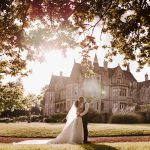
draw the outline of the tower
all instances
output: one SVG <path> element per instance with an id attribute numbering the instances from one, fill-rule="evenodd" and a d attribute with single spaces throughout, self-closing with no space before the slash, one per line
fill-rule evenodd
<path id="1" fill-rule="evenodd" d="M 96 73 L 99 69 L 99 65 L 97 55 L 95 53 L 94 62 L 93 60 L 94 71 L 96 71 Z"/>

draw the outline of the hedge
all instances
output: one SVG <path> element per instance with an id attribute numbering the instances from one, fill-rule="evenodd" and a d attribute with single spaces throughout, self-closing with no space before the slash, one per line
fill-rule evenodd
<path id="1" fill-rule="evenodd" d="M 111 116 L 109 121 L 110 123 L 125 124 L 131 124 L 140 123 L 144 123 L 144 117 L 142 115 L 135 113 L 119 113 L 115 114 Z"/>

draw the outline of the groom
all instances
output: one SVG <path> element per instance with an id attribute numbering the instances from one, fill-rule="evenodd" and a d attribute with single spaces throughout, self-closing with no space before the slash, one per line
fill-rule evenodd
<path id="1" fill-rule="evenodd" d="M 79 100 L 81 104 L 82 113 L 80 113 L 80 115 L 82 118 L 83 125 L 84 135 L 84 141 L 82 141 L 86 144 L 87 143 L 91 143 L 87 140 L 88 136 L 88 127 L 87 129 L 88 121 L 88 117 L 89 103 L 85 101 L 87 100 L 84 99 L 84 97 L 79 97 Z"/>

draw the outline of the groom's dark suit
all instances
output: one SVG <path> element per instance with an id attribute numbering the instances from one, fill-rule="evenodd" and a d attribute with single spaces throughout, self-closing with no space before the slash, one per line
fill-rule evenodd
<path id="1" fill-rule="evenodd" d="M 80 114 L 82 117 L 83 126 L 84 134 L 84 141 L 82 142 L 86 143 L 87 142 L 88 134 L 88 127 L 87 129 L 88 121 L 88 114 L 89 104 L 85 101 L 84 103 L 83 101 L 82 109 L 82 113 Z"/>

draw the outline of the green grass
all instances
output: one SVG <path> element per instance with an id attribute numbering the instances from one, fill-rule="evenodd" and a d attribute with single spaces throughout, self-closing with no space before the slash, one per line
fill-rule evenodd
<path id="1" fill-rule="evenodd" d="M 42 138 L 56 137 L 61 131 L 64 125 L 65 124 L 61 124 L 51 123 L 52 124 L 44 123 L 11 123 L 7 124 L 3 123 L 0 123 L 0 136 L 19 137 L 44 137 Z M 104 136 L 125 136 L 140 135 L 150 135 L 150 125 L 127 125 L 109 124 L 89 124 L 89 136 L 93 137 Z"/>
<path id="2" fill-rule="evenodd" d="M 102 143 L 97 144 L 81 145 L 62 144 L 48 145 L 20 145 L 4 144 L 0 144 L 0 150 L 150 150 L 150 143 L 148 142 L 133 142 L 127 143 L 127 142 L 125 143 L 108 143 L 100 144 Z"/>

